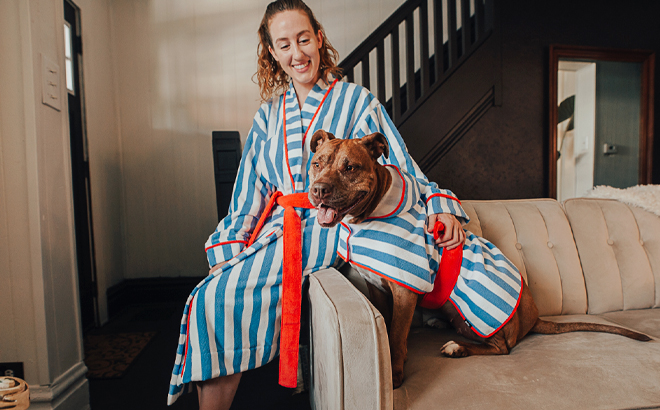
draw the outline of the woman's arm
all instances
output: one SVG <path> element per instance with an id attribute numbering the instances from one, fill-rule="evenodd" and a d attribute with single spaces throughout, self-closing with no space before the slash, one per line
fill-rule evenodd
<path id="1" fill-rule="evenodd" d="M 381 158 L 382 162 L 395 165 L 415 177 L 420 184 L 423 199 L 426 203 L 429 217 L 427 229 L 430 234 L 437 220 L 445 224 L 445 229 L 436 242 L 437 245 L 449 249 L 457 247 L 464 242 L 466 236 L 461 226 L 469 221 L 469 217 L 462 207 L 459 200 L 450 190 L 440 189 L 435 182 L 430 182 L 410 155 L 401 136 L 383 106 L 370 94 L 371 100 L 369 107 L 356 129 L 356 137 L 360 137 L 376 132 L 380 132 L 387 138 L 390 149 L 389 159 Z"/>
<path id="2" fill-rule="evenodd" d="M 375 132 L 380 132 L 387 138 L 390 149 L 390 154 L 388 159 L 380 158 L 385 163 L 395 165 L 412 175 L 418 180 L 421 186 L 423 198 L 427 205 L 429 215 L 442 213 L 454 215 L 462 223 L 467 223 L 469 219 L 468 215 L 462 208 L 458 199 L 450 190 L 440 189 L 435 182 L 430 182 L 409 154 L 403 140 L 383 106 L 374 97 L 369 106 L 372 108 L 364 113 L 354 136 L 359 138 Z"/>
<path id="3" fill-rule="evenodd" d="M 215 231 L 208 239 L 205 245 L 205 249 L 210 268 L 229 260 L 242 251 L 246 245 L 261 213 L 274 189 L 261 175 L 258 165 L 258 160 L 261 147 L 261 142 L 267 136 L 267 105 L 263 105 L 256 115 L 246 141 L 233 190 L 228 215 L 219 222 Z"/>

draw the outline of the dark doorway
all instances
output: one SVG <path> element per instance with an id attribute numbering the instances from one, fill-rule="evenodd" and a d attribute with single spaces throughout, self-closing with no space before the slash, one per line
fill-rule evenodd
<path id="1" fill-rule="evenodd" d="M 94 245 L 92 227 L 91 199 L 88 154 L 85 122 L 82 71 L 82 47 L 80 27 L 80 9 L 68 0 L 64 0 L 64 8 L 65 66 L 68 95 L 68 107 L 71 151 L 72 181 L 78 276 L 82 325 L 84 333 L 99 325 Z"/>
<path id="2" fill-rule="evenodd" d="M 654 133 L 654 91 L 655 55 L 652 51 L 609 49 L 575 46 L 551 45 L 550 50 L 549 89 L 549 197 L 563 200 L 581 195 L 598 185 L 607 185 L 620 188 L 652 183 Z"/>

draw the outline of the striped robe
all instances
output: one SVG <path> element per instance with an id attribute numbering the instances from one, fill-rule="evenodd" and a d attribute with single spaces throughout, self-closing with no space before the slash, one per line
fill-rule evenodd
<path id="1" fill-rule="evenodd" d="M 467 216 L 450 191 L 441 189 L 434 183 L 429 182 L 409 155 L 402 139 L 382 105 L 367 89 L 351 83 L 339 82 L 331 88 L 329 82 L 319 79 L 300 108 L 293 86 L 283 95 L 263 104 L 256 114 L 246 141 L 234 188 L 228 216 L 223 219 L 205 245 L 210 267 L 222 262 L 228 262 L 196 286 L 189 297 L 183 312 L 179 342 L 168 395 L 168 404 L 172 403 L 184 392 L 192 388 L 191 382 L 237 373 L 264 365 L 278 355 L 282 283 L 283 207 L 276 207 L 251 247 L 245 246 L 270 196 L 277 190 L 285 194 L 307 191 L 308 186 L 307 174 L 311 163 L 310 139 L 316 130 L 323 129 L 340 138 L 359 138 L 377 131 L 386 136 L 390 147 L 390 157 L 379 161 L 394 165 L 411 175 L 419 186 L 419 195 L 428 213 L 450 213 L 466 222 Z M 342 261 L 337 257 L 339 228 L 322 228 L 315 222 L 317 210 L 297 210 L 301 218 L 303 277 L 318 270 L 337 265 Z"/>
<path id="2" fill-rule="evenodd" d="M 386 166 L 392 177 L 391 186 L 371 216 L 359 224 L 341 223 L 338 254 L 344 260 L 351 263 L 365 279 L 381 289 L 380 278 L 385 278 L 418 293 L 426 293 L 432 290 L 443 249 L 436 246 L 432 235 L 426 231 L 427 209 L 421 193 L 423 188 L 413 176 L 393 166 Z M 463 245 L 463 258 L 457 282 L 449 298 L 472 330 L 480 336 L 489 337 L 506 324 L 517 308 L 522 290 L 522 278 L 517 268 L 492 243 L 465 230 L 466 239 Z M 457 201 L 454 206 L 461 207 Z"/>

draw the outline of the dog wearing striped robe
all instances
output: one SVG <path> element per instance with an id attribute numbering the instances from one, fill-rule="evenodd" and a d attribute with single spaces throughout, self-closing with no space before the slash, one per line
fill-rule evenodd
<path id="1" fill-rule="evenodd" d="M 381 165 L 378 161 L 381 156 L 388 157 L 389 149 L 386 138 L 379 132 L 355 139 L 339 139 L 320 129 L 311 137 L 310 146 L 313 155 L 309 175 L 309 200 L 318 210 L 317 221 L 323 228 L 341 224 L 338 254 L 366 279 L 371 300 L 387 322 L 391 356 L 393 388 L 398 388 L 403 382 L 403 369 L 407 354 L 407 339 L 415 307 L 424 300 L 424 293 L 437 291 L 444 271 L 438 273 L 443 253 L 450 252 L 437 247 L 433 237 L 426 229 L 426 202 L 415 178 L 395 167 Z M 552 334 L 577 331 L 592 331 L 612 333 L 643 341 L 651 340 L 648 336 L 615 326 L 585 323 L 555 323 L 540 319 L 530 291 L 516 267 L 491 243 L 466 231 L 466 239 L 454 268 L 456 275 L 445 292 L 449 296 L 436 307 L 459 334 L 478 343 L 451 341 L 443 346 L 441 353 L 449 357 L 506 354 L 529 332 Z"/>

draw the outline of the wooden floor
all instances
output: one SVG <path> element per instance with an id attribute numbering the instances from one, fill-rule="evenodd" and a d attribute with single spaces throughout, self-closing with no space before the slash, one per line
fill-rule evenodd
<path id="1" fill-rule="evenodd" d="M 169 407 L 165 404 L 179 335 L 179 328 L 184 301 L 133 306 L 125 308 L 104 326 L 94 332 L 136 332 L 157 331 L 156 335 L 135 360 L 122 379 L 98 380 L 90 380 L 90 401 L 92 410 L 153 410 L 164 409 L 177 410 L 198 408 L 196 393 L 186 394 L 180 397 L 175 404 Z M 256 410 L 310 410 L 309 395 L 305 392 L 292 396 L 292 389 L 283 388 L 277 384 L 278 370 L 278 361 L 276 360 L 263 367 L 244 373 L 232 407 L 233 410 L 245 409 Z"/>

